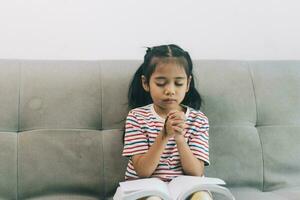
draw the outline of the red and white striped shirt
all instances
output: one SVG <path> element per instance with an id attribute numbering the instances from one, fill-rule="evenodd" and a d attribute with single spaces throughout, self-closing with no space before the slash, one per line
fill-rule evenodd
<path id="1" fill-rule="evenodd" d="M 146 106 L 137 108 L 130 111 L 126 119 L 124 143 L 123 156 L 130 157 L 125 175 L 126 180 L 139 178 L 133 166 L 131 157 L 134 155 L 146 153 L 162 129 L 164 125 L 165 120 L 158 115 L 153 108 L 153 103 Z M 209 126 L 208 119 L 202 112 L 186 106 L 186 124 L 188 125 L 184 136 L 193 154 L 199 159 L 204 161 L 205 165 L 209 165 L 209 133 L 208 135 Z M 181 165 L 178 151 L 175 140 L 174 138 L 170 138 L 161 156 L 159 163 L 151 177 L 157 177 L 165 181 L 169 181 L 178 176 L 183 174 L 183 170 Z"/>

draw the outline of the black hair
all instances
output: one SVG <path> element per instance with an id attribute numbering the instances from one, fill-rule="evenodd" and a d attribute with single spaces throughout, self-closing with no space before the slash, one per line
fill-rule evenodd
<path id="1" fill-rule="evenodd" d="M 187 76 L 188 77 L 192 76 L 190 84 L 189 90 L 186 94 L 184 100 L 183 98 L 182 104 L 193 108 L 199 110 L 201 105 L 202 100 L 200 95 L 195 86 L 193 74 L 193 65 L 192 61 L 188 52 L 183 50 L 182 48 L 174 44 L 168 45 L 163 45 L 151 47 L 152 48 L 148 47 L 143 62 L 137 70 L 134 75 L 129 87 L 128 96 L 128 108 L 132 109 L 150 104 L 152 100 L 149 92 L 145 91 L 142 85 L 142 80 L 141 78 L 143 74 L 149 84 L 150 78 L 156 67 L 158 63 L 162 61 L 167 63 L 170 59 L 174 59 L 179 65 L 183 66 Z"/>

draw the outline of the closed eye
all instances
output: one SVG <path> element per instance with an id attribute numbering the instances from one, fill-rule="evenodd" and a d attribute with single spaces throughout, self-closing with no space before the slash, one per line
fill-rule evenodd
<path id="1" fill-rule="evenodd" d="M 175 83 L 176 86 L 183 86 L 185 84 L 181 83 Z"/>
<path id="2" fill-rule="evenodd" d="M 166 85 L 166 83 L 157 83 L 155 84 L 159 87 L 162 87 Z M 178 87 L 185 85 L 182 83 L 176 83 L 175 81 L 175 86 L 180 86 Z"/>
<path id="3" fill-rule="evenodd" d="M 157 83 L 155 84 L 159 87 L 162 87 L 166 85 L 166 83 Z"/>

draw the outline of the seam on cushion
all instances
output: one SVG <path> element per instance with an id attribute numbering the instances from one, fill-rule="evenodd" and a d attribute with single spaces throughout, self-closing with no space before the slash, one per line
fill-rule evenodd
<path id="1" fill-rule="evenodd" d="M 258 114 L 257 97 L 255 91 L 257 90 L 255 90 L 253 71 L 252 72 L 251 67 L 248 61 L 247 64 L 250 77 L 252 83 L 254 99 L 255 101 L 256 117 L 256 121 L 255 126 L 260 143 L 262 155 L 261 154 L 262 162 L 262 191 L 264 191 L 265 187 L 265 175 L 264 158 L 264 152 L 261 138 L 259 132 L 258 134 L 257 126 Z"/>
<path id="2" fill-rule="evenodd" d="M 21 66 L 22 66 L 21 62 L 17 63 L 19 64 L 18 69 L 19 70 L 18 75 L 18 123 L 17 132 L 20 132 L 20 115 L 21 99 L 21 84 L 22 80 L 21 82 L 22 74 L 21 76 L 22 71 Z"/>
<path id="3" fill-rule="evenodd" d="M 16 174 L 17 178 L 16 182 L 16 191 L 17 189 L 16 195 L 16 199 L 18 200 L 19 198 L 19 142 L 20 124 L 20 117 L 21 95 L 21 77 L 22 79 L 21 72 L 22 72 L 21 68 L 22 64 L 20 60 L 18 63 L 18 71 L 19 69 L 18 78 L 18 123 L 17 134 L 16 153 L 16 165 L 17 163 L 16 171 L 17 169 Z"/>
<path id="4" fill-rule="evenodd" d="M 99 62 L 99 75 L 100 79 L 99 77 L 100 81 L 100 120 L 101 118 L 100 123 L 100 130 L 104 129 L 103 128 L 103 111 L 102 113 L 103 109 L 103 94 L 102 96 L 103 90 L 103 83 L 102 76 L 103 72 L 101 62 Z"/>
<path id="5" fill-rule="evenodd" d="M 100 185 L 101 183 L 103 184 L 103 188 L 101 190 L 100 199 L 105 199 L 105 192 L 106 188 L 105 177 L 105 169 L 104 150 L 104 146 L 103 141 L 104 139 L 103 132 L 100 132 L 101 136 L 101 137 L 100 153 L 102 153 L 102 163 L 99 163 L 103 165 L 102 166 L 101 168 L 102 172 L 100 180 Z M 103 90 L 103 82 L 102 78 L 103 74 L 102 66 L 101 62 L 99 62 L 99 66 L 100 86 L 100 130 L 103 130 L 103 95 L 102 96 Z"/>
<path id="6" fill-rule="evenodd" d="M 102 195 L 102 199 L 106 199 L 106 187 L 105 172 L 105 162 L 104 164 L 105 160 L 104 146 L 103 142 L 104 138 L 104 134 L 102 132 L 101 134 L 101 143 L 102 159 L 102 178 L 103 184 Z"/>
<path id="7" fill-rule="evenodd" d="M 16 171 L 17 175 L 16 173 L 17 178 L 16 191 L 17 189 L 16 195 L 16 199 L 18 200 L 19 198 L 19 133 L 17 132 L 16 138 L 17 136 L 16 146 L 17 144 L 16 149 L 17 153 L 15 154 L 17 154 L 16 157 L 17 167 L 16 166 L 17 173 Z"/>

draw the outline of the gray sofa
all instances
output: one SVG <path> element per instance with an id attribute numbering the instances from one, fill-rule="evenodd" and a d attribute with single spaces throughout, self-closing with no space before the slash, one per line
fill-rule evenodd
<path id="1" fill-rule="evenodd" d="M 141 61 L 137 60 L 107 61 L 103 60 L 97 61 L 0 60 L 0 199 L 86 200 L 103 199 L 111 199 L 119 182 L 123 179 L 127 160 L 121 156 L 122 146 L 122 133 L 123 121 L 127 113 L 126 96 L 129 81 Z M 206 168 L 206 176 L 224 178 L 237 200 L 300 200 L 300 61 L 240 61 L 218 60 L 194 60 L 196 84 L 204 100 L 202 110 L 210 119 L 210 155 L 211 165 Z"/>

